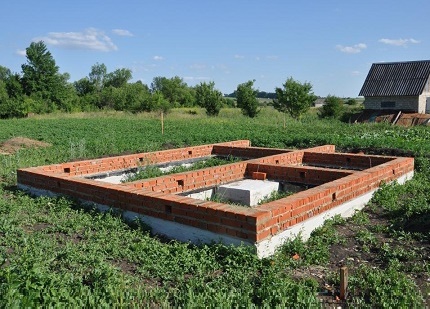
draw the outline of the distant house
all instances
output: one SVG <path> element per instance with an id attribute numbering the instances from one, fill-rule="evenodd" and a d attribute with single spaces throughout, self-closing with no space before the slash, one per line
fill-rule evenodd
<path id="1" fill-rule="evenodd" d="M 325 103 L 325 98 L 317 98 L 314 102 L 314 104 L 313 102 L 314 107 L 318 108 L 323 106 Z"/>
<path id="2" fill-rule="evenodd" d="M 405 112 L 426 113 L 430 113 L 430 60 L 422 61 L 395 62 L 385 63 L 373 63 L 360 92 L 358 96 L 365 96 L 364 107 L 367 110 L 397 110 Z"/>

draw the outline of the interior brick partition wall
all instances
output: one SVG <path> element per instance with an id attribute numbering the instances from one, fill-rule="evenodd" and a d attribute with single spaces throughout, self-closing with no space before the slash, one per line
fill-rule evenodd
<path id="1" fill-rule="evenodd" d="M 392 181 L 413 171 L 414 167 L 414 158 L 393 157 L 358 154 L 335 153 L 334 145 L 328 145 L 300 150 L 293 150 L 252 147 L 247 139 L 230 142 L 206 145 L 73 162 L 21 169 L 17 170 L 18 186 L 25 189 L 47 190 L 56 194 L 65 195 L 85 201 L 130 211 L 143 215 L 179 223 L 220 234 L 231 236 L 252 244 L 269 238 L 303 221 L 376 189 L 383 183 Z M 180 195 L 184 192 L 213 187 L 225 183 L 254 177 L 304 184 L 315 186 L 310 189 L 296 193 L 287 197 L 252 208 L 195 199 Z M 150 164 L 156 164 L 207 157 L 214 155 L 232 156 L 246 158 L 247 160 L 220 166 L 120 184 L 113 184 L 97 181 L 87 177 L 97 174 L 133 168 Z"/>

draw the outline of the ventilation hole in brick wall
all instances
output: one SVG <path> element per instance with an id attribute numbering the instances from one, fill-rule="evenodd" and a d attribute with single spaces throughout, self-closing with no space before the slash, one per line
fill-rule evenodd
<path id="1" fill-rule="evenodd" d="M 279 160 L 275 160 L 275 164 L 279 164 Z"/>
<path id="2" fill-rule="evenodd" d="M 306 176 L 306 172 L 302 171 L 300 173 L 300 178 L 305 178 Z"/>
<path id="3" fill-rule="evenodd" d="M 335 201 L 337 197 L 336 194 L 336 192 L 332 194 L 332 201 Z"/>
<path id="4" fill-rule="evenodd" d="M 165 213 L 170 214 L 172 213 L 172 206 L 169 205 L 165 205 Z"/>
<path id="5" fill-rule="evenodd" d="M 70 173 L 70 167 L 66 167 L 65 169 L 64 167 L 64 173 Z"/>
<path id="6" fill-rule="evenodd" d="M 392 172 L 394 176 L 396 173 L 396 172 L 393 168 Z"/>
<path id="7" fill-rule="evenodd" d="M 144 160 L 143 156 L 142 158 L 141 156 L 139 159 L 139 162 L 143 162 Z"/>
<path id="8" fill-rule="evenodd" d="M 177 180 L 177 184 L 178 186 L 182 186 L 183 188 L 184 184 L 184 180 Z"/>
<path id="9" fill-rule="evenodd" d="M 189 155 L 192 155 L 192 151 L 190 149 L 188 152 Z"/>

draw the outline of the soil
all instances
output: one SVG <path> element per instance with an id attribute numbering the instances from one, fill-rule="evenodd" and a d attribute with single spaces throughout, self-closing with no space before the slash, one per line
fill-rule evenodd
<path id="1" fill-rule="evenodd" d="M 384 244 L 389 244 L 390 250 L 401 250 L 405 255 L 397 257 L 401 263 L 405 274 L 412 279 L 420 290 L 426 302 L 427 307 L 430 308 L 430 274 L 424 270 L 426 265 L 430 264 L 430 244 L 428 236 L 426 240 L 404 239 L 401 237 L 394 237 L 383 232 L 379 232 L 375 231 L 375 227 L 379 227 L 383 230 L 393 224 L 391 223 L 382 210 L 372 209 L 366 207 L 363 211 L 366 213 L 369 219 L 367 223 L 355 223 L 350 220 L 345 224 L 334 226 L 339 237 L 345 241 L 341 244 L 331 245 L 330 250 L 331 254 L 329 263 L 325 266 L 310 266 L 295 270 L 293 276 L 297 278 L 312 278 L 319 282 L 320 289 L 327 291 L 328 295 L 333 295 L 332 299 L 336 297 L 337 289 L 333 282 L 333 278 L 339 275 L 340 267 L 346 266 L 350 275 L 363 264 L 374 269 L 387 269 L 387 260 L 382 257 L 381 249 Z M 374 243 L 366 247 L 360 240 L 357 233 L 366 229 L 372 232 L 375 237 Z M 418 264 L 420 271 L 413 270 Z M 427 232 L 421 230 L 422 235 L 426 235 Z"/>
<path id="2" fill-rule="evenodd" d="M 1 143 L 0 144 L 0 154 L 5 155 L 9 155 L 13 154 L 22 149 L 31 148 L 49 147 L 51 144 L 44 142 L 24 137 L 16 137 L 9 139 Z"/>

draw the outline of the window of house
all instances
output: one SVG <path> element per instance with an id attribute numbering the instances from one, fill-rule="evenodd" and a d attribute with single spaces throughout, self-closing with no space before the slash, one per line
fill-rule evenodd
<path id="1" fill-rule="evenodd" d="M 394 103 L 396 102 L 387 101 L 385 102 L 381 102 L 381 108 L 394 108 L 396 104 Z"/>

